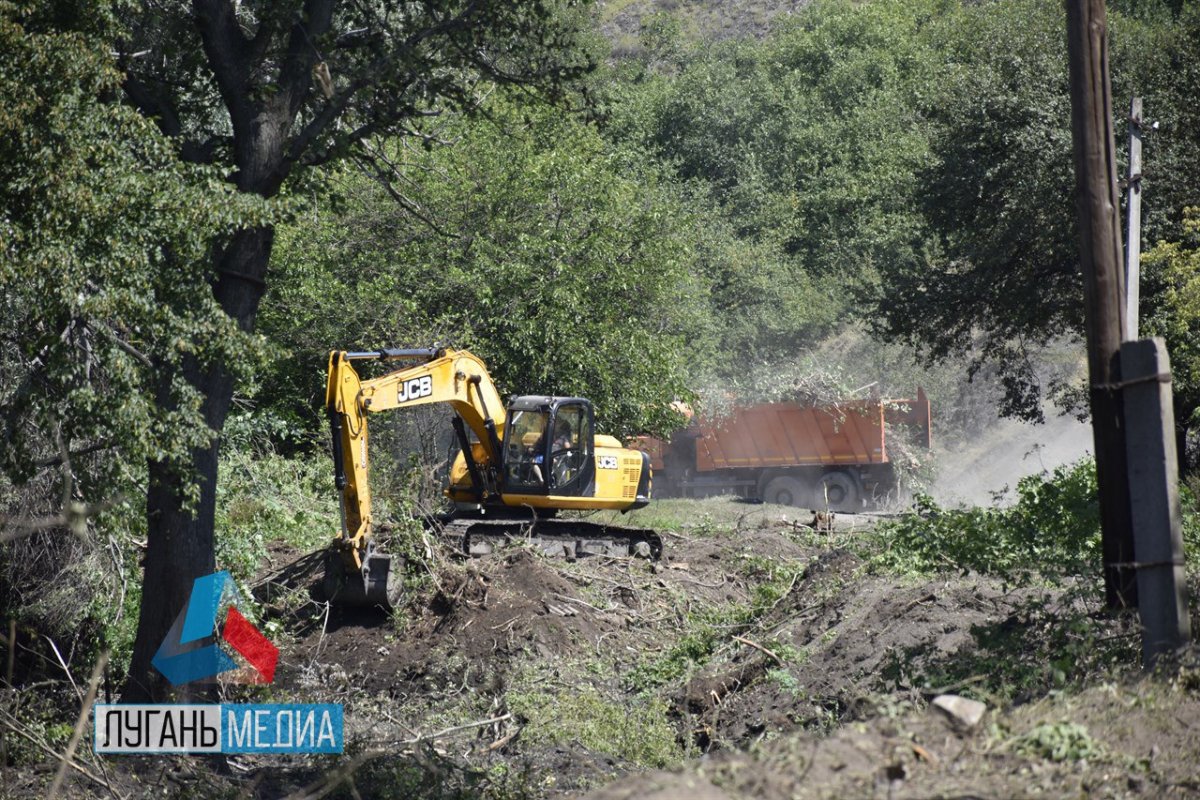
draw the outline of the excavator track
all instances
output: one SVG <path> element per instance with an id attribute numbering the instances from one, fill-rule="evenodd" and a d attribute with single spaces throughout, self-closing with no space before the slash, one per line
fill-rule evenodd
<path id="1" fill-rule="evenodd" d="M 662 557 L 662 540 L 654 530 L 614 526 L 574 519 L 541 518 L 534 520 L 526 519 L 482 518 L 455 518 L 443 524 L 442 535 L 454 550 L 472 557 L 488 555 L 498 548 L 514 542 L 528 542 L 548 555 L 572 560 L 589 556 L 638 557 L 656 561 Z"/>

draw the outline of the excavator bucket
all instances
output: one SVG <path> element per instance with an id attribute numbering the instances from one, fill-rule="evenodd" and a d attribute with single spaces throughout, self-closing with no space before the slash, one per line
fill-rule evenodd
<path id="1" fill-rule="evenodd" d="M 326 599 L 337 607 L 360 608 L 377 607 L 389 613 L 400 604 L 403 596 L 402 580 L 398 569 L 394 568 L 392 556 L 376 552 L 368 552 L 362 561 L 362 570 L 348 570 L 340 554 L 331 550 L 326 559 L 323 587 Z"/>

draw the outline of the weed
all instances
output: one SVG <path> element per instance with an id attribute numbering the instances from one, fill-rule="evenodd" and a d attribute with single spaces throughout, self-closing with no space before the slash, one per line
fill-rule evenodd
<path id="1" fill-rule="evenodd" d="M 593 688 L 579 685 L 555 696 L 542 691 L 510 693 L 505 697 L 510 711 L 526 721 L 521 738 L 531 743 L 547 743 L 562 746 L 577 744 L 593 752 L 604 753 L 643 767 L 665 767 L 680 761 L 685 754 L 677 743 L 674 730 L 667 718 L 667 705 L 660 698 L 645 698 L 628 701 L 607 699 Z"/>
<path id="2" fill-rule="evenodd" d="M 666 653 L 641 663 L 628 673 L 626 684 L 629 688 L 644 691 L 678 680 L 708 661 L 719 645 L 727 641 L 732 634 L 747 628 L 776 605 L 792 587 L 807 565 L 803 563 L 784 562 L 753 555 L 742 555 L 743 572 L 756 581 L 749 604 L 735 604 L 689 614 L 687 630 Z M 784 659 L 801 664 L 808 655 L 785 644 L 780 644 L 793 657 Z"/>
<path id="3" fill-rule="evenodd" d="M 768 648 L 782 661 L 789 664 L 802 665 L 808 662 L 810 658 L 810 653 L 804 648 L 799 648 L 785 642 L 770 642 Z"/>
<path id="4" fill-rule="evenodd" d="M 691 631 L 681 637 L 665 654 L 638 664 L 627 676 L 626 684 L 630 688 L 644 691 L 662 686 L 680 679 L 696 667 L 705 663 L 713 652 L 719 639 L 721 619 L 710 614 L 689 616 Z M 702 616 L 707 619 L 698 620 Z"/>
<path id="5" fill-rule="evenodd" d="M 781 690 L 798 697 L 804 693 L 798 680 L 789 670 L 782 668 L 775 668 L 767 671 L 766 678 L 777 686 Z"/>
<path id="6" fill-rule="evenodd" d="M 492 800 L 523 800 L 539 796 L 532 773 L 509 768 L 476 769 L 456 763 L 448 757 L 439 754 L 431 747 L 424 747 L 411 756 L 391 756 L 370 761 L 354 773 L 353 782 L 348 781 L 338 786 L 331 797 L 348 799 L 366 796 L 390 800 L 466 800 L 483 797 Z"/>
<path id="7" fill-rule="evenodd" d="M 1064 722 L 1041 724 L 1016 739 L 1014 743 L 1016 751 L 1025 755 L 1037 757 L 1057 762 L 1073 762 L 1103 756 L 1103 747 L 1091 737 L 1085 727 L 1076 723 L 1064 721 Z"/>

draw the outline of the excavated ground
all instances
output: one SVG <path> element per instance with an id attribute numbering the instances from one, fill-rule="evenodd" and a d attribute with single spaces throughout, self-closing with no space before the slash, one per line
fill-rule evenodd
<path id="1" fill-rule="evenodd" d="M 864 558 L 862 528 L 815 532 L 790 509 L 713 500 L 678 505 L 692 520 L 671 530 L 646 517 L 633 524 L 662 529 L 667 557 L 656 565 L 637 559 L 552 560 L 517 543 L 484 558 L 462 561 L 434 551 L 410 570 L 410 604 L 390 619 L 373 612 L 337 613 L 311 599 L 320 558 L 273 552 L 274 591 L 259 593 L 276 622 L 282 657 L 269 701 L 345 703 L 348 746 L 346 756 L 289 760 L 239 756 L 218 764 L 192 759 L 110 761 L 111 780 L 123 796 L 540 797 L 644 798 L 975 797 L 1200 797 L 1200 666 L 1194 656 L 1169 675 L 1145 678 L 1136 668 L 1137 632 L 1126 622 L 1091 615 L 1083 587 L 1014 589 L 978 575 L 904 576 L 874 572 Z M 975 697 L 989 706 L 983 721 L 969 730 L 930 706 L 943 692 Z M 231 698 L 264 700 L 263 690 L 229 689 Z M 77 779 L 73 794 L 112 796 Z M 34 774 L 13 787 L 41 785 Z"/>
<path id="2" fill-rule="evenodd" d="M 712 501 L 697 506 L 699 523 L 666 534 L 667 559 L 655 565 L 623 558 L 556 562 L 519 546 L 467 563 L 439 562 L 436 581 L 402 625 L 334 617 L 300 634 L 280 672 L 284 685 L 300 693 L 322 691 L 344 699 L 361 749 L 388 751 L 387 758 L 443 759 L 472 775 L 490 775 L 477 785 L 460 775 L 449 783 L 492 793 L 505 786 L 538 796 L 673 797 L 1142 796 L 1200 795 L 1200 702 L 1195 671 L 1173 680 L 1144 679 L 1131 666 L 1108 672 L 1100 686 L 1073 683 L 1083 668 L 1067 662 L 1092 642 L 1074 641 L 1064 622 L 1088 617 L 1078 587 L 1014 589 L 978 575 L 942 575 L 935 579 L 873 574 L 854 545 L 862 531 L 814 532 L 789 509 Z M 940 693 L 962 693 L 988 702 L 986 721 L 968 732 L 929 705 Z M 1136 663 L 1136 632 L 1120 621 L 1093 618 L 1115 660 Z M 373 791 L 384 789 L 397 773 L 383 768 L 362 778 Z M 591 714 L 599 732 L 574 717 Z"/>

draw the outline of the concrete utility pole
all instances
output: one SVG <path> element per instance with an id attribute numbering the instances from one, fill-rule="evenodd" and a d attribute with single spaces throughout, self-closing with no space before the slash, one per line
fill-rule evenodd
<path id="1" fill-rule="evenodd" d="M 1106 35 L 1106 14 L 1103 0 L 1067 0 L 1069 66 L 1074 159 L 1083 275 L 1091 405 L 1103 539 L 1102 544 L 1107 608 L 1113 610 L 1132 609 L 1138 604 L 1129 491 L 1127 476 L 1123 416 L 1117 385 L 1120 380 L 1119 350 L 1123 335 L 1125 305 L 1116 162 Z"/>
<path id="2" fill-rule="evenodd" d="M 1129 145 L 1129 160 L 1127 176 L 1127 228 L 1125 245 L 1126 314 L 1125 341 L 1134 341 L 1138 339 L 1139 320 L 1141 191 L 1142 149 L 1142 98 L 1132 97 L 1128 123 Z"/>
<path id="3" fill-rule="evenodd" d="M 1191 634 L 1185 576 L 1170 370 L 1166 346 L 1161 338 L 1123 343 L 1121 350 L 1125 418 L 1127 422 L 1129 480 L 1133 518 L 1137 523 L 1134 531 L 1140 616 L 1143 629 L 1143 665 L 1148 668 L 1153 667 L 1159 656 L 1173 652 L 1188 644 Z"/>

